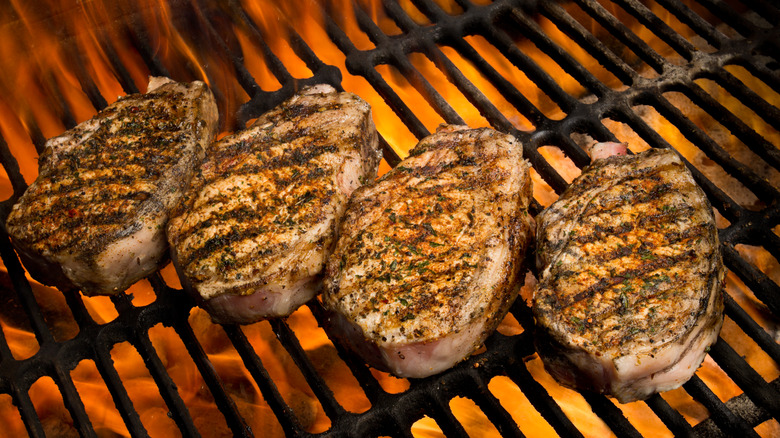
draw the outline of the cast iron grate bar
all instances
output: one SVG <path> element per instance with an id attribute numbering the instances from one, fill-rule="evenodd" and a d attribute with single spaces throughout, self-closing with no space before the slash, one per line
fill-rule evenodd
<path id="1" fill-rule="evenodd" d="M 71 61 L 76 61 L 71 63 L 72 67 L 75 71 L 77 79 L 81 85 L 82 89 L 90 101 L 93 107 L 99 110 L 104 108 L 107 106 L 107 102 L 100 92 L 94 81 L 85 69 L 85 65 L 84 58 L 79 51 L 75 50 L 74 46 L 66 45 L 64 49 L 66 54 Z"/>
<path id="2" fill-rule="evenodd" d="M 775 70 L 779 67 L 775 64 L 773 68 L 772 63 L 779 62 L 776 60 L 759 60 L 752 58 L 748 58 L 737 56 L 732 60 L 733 65 L 739 66 L 745 69 L 752 75 L 771 88 L 776 93 L 780 93 L 780 77 Z M 763 115 L 759 114 L 758 115 L 763 118 Z M 777 35 L 776 38 L 780 39 Z"/>
<path id="3" fill-rule="evenodd" d="M 42 423 L 29 396 L 28 389 L 30 388 L 17 388 L 14 388 L 14 390 L 12 395 L 14 404 L 19 408 L 19 412 L 30 437 L 39 438 L 45 438 L 46 436 Z"/>
<path id="4" fill-rule="evenodd" d="M 543 125 L 548 118 L 537 108 L 505 78 L 493 68 L 490 63 L 483 58 L 477 51 L 463 39 L 456 39 L 453 44 L 457 51 L 479 69 L 484 76 L 489 79 L 490 83 L 499 90 L 504 97 L 525 117 L 536 126 Z"/>
<path id="5" fill-rule="evenodd" d="M 761 117 L 765 121 L 776 129 L 780 130 L 780 109 L 770 104 L 753 91 L 748 88 L 740 81 L 724 69 L 720 69 L 714 72 L 713 76 L 708 78 L 715 80 L 718 84 Z M 742 49 L 747 51 L 747 47 Z"/>
<path id="6" fill-rule="evenodd" d="M 337 402 L 331 389 L 316 370 L 314 366 L 309 359 L 297 338 L 288 325 L 283 320 L 272 320 L 270 323 L 274 332 L 302 374 L 322 405 L 326 415 L 330 418 L 338 418 L 344 415 L 346 411 Z"/>
<path id="7" fill-rule="evenodd" d="M 93 428 L 86 412 L 85 407 L 78 393 L 68 372 L 62 369 L 62 363 L 55 366 L 55 372 L 53 378 L 58 387 L 63 398 L 63 401 L 74 423 L 74 426 L 79 432 L 82 437 L 98 437 Z"/>
<path id="8" fill-rule="evenodd" d="M 471 391 L 474 395 L 473 400 L 490 421 L 497 429 L 502 437 L 512 437 L 521 438 L 525 436 L 519 429 L 517 424 L 508 411 L 504 408 L 500 402 L 488 389 L 488 382 L 479 374 L 473 371 L 471 377 L 468 381 L 472 386 Z"/>
<path id="9" fill-rule="evenodd" d="M 345 362 L 353 376 L 355 377 L 371 404 L 375 406 L 386 393 L 374 376 L 373 376 L 365 362 L 359 358 L 351 354 L 339 343 L 332 344 L 336 349 L 338 354 Z M 324 326 L 326 318 L 324 314 L 324 310 L 318 301 L 314 300 L 306 304 L 310 310 L 315 318 L 319 326 Z"/>
<path id="10" fill-rule="evenodd" d="M 743 37 L 750 38 L 755 34 L 757 28 L 754 24 L 749 22 L 745 19 L 722 0 L 696 0 L 702 5 L 707 8 L 707 10 L 717 16 L 722 21 L 728 24 L 733 29 L 740 33 Z"/>
<path id="11" fill-rule="evenodd" d="M 251 99 L 240 107 L 237 114 L 238 123 L 241 127 L 249 120 L 262 114 L 289 98 L 303 86 L 321 83 L 327 83 L 341 90 L 341 73 L 336 67 L 328 65 L 320 61 L 302 38 L 291 28 L 286 29 L 290 36 L 290 46 L 296 54 L 307 66 L 313 73 L 313 77 L 302 79 L 294 78 L 289 72 L 282 62 L 273 52 L 266 42 L 266 38 L 263 33 L 253 20 L 247 15 L 236 1 L 231 1 L 230 6 L 234 16 L 239 17 L 244 25 L 260 48 L 266 63 L 272 73 L 283 86 L 279 90 L 271 92 L 264 91 L 259 86 L 254 89 L 254 93 L 250 93 Z M 236 57 L 233 62 L 239 64 L 243 62 Z"/>
<path id="12" fill-rule="evenodd" d="M 778 394 L 771 385 L 766 382 L 738 353 L 721 338 L 711 347 L 709 354 L 715 361 L 744 392 L 756 405 L 764 409 L 771 414 L 774 418 L 780 417 L 780 398 L 778 398 Z"/>
<path id="13" fill-rule="evenodd" d="M 758 436 L 751 426 L 745 422 L 742 418 L 734 414 L 712 391 L 696 374 L 682 386 L 693 398 L 703 404 L 709 412 L 710 416 L 722 431 L 735 436 L 757 438 Z"/>
<path id="14" fill-rule="evenodd" d="M 695 13 L 687 6 L 681 2 L 673 0 L 658 0 L 658 2 L 667 10 L 674 14 L 675 18 L 692 29 L 697 35 L 703 37 L 707 43 L 716 49 L 722 49 L 724 42 L 727 38 L 708 22 Z"/>
<path id="15" fill-rule="evenodd" d="M 751 264 L 743 259 L 733 247 L 729 245 L 722 245 L 723 253 L 724 263 L 728 269 L 736 273 L 739 278 L 753 291 L 757 298 L 769 308 L 775 315 L 780 314 L 780 287 L 769 278 L 762 272 Z"/>
<path id="16" fill-rule="evenodd" d="M 422 138 L 429 134 L 428 130 L 414 113 L 395 92 L 392 88 L 376 70 L 366 56 L 353 45 L 347 36 L 328 14 L 326 24 L 329 37 L 334 40 L 340 50 L 346 54 L 346 66 L 350 73 L 365 77 L 373 87 L 417 138 Z"/>
<path id="17" fill-rule="evenodd" d="M 171 77 L 170 73 L 163 65 L 154 54 L 154 50 L 150 47 L 148 41 L 152 40 L 148 34 L 147 30 L 141 25 L 137 17 L 130 17 L 127 29 L 125 29 L 127 38 L 131 41 L 133 46 L 136 48 L 149 69 L 151 75 L 156 76 L 162 76 Z"/>
<path id="18" fill-rule="evenodd" d="M 127 392 L 127 390 L 113 364 L 110 354 L 110 346 L 103 343 L 98 343 L 95 347 L 95 364 L 112 397 L 113 401 L 121 415 L 125 425 L 129 431 L 133 431 L 133 436 L 149 436 Z"/>
<path id="19" fill-rule="evenodd" d="M 701 108 L 706 109 L 708 113 L 730 131 L 735 136 L 769 164 L 780 170 L 780 151 L 772 144 L 754 130 L 745 124 L 744 121 L 732 113 L 694 82 L 685 87 L 681 87 L 680 91 L 686 95 L 694 103 Z"/>
<path id="20" fill-rule="evenodd" d="M 724 294 L 724 303 L 726 315 L 730 318 L 764 350 L 775 362 L 780 363 L 780 345 L 767 333 L 765 329 L 757 324 L 734 300 L 729 294 Z"/>
<path id="21" fill-rule="evenodd" d="M 625 417 L 622 411 L 609 399 L 605 396 L 593 393 L 583 392 L 581 394 L 589 404 L 593 410 L 609 427 L 618 437 L 641 437 L 641 435 L 636 429 Z"/>
<path id="22" fill-rule="evenodd" d="M 121 38 L 120 32 L 113 31 L 109 33 L 107 32 L 102 33 L 102 37 L 99 41 L 101 50 L 105 53 L 112 70 L 125 93 L 130 94 L 138 93 L 139 90 L 132 78 L 130 73 L 120 58 L 114 46 L 113 42 Z"/>
<path id="23" fill-rule="evenodd" d="M 575 438 L 584 436 L 566 415 L 556 401 L 552 398 L 544 387 L 540 383 L 536 381 L 527 368 L 526 363 L 521 363 L 516 366 L 511 368 L 507 368 L 507 374 L 518 387 L 522 389 L 523 393 L 542 416 L 558 434 L 558 436 Z"/>
<path id="24" fill-rule="evenodd" d="M 542 4 L 545 12 L 545 17 L 549 19 L 564 32 L 566 35 L 583 48 L 611 73 L 623 83 L 627 85 L 633 84 L 636 79 L 637 73 L 623 60 L 605 46 L 603 42 L 597 39 L 593 34 L 589 32 L 576 20 L 570 15 L 556 2 Z"/>
<path id="25" fill-rule="evenodd" d="M 663 41 L 684 58 L 689 61 L 693 58 L 693 54 L 696 50 L 693 45 L 667 25 L 665 21 L 650 11 L 644 4 L 640 3 L 636 0 L 615 0 L 622 8 L 636 18 L 642 24 L 656 35 Z"/>
<path id="26" fill-rule="evenodd" d="M 289 406 L 285 402 L 273 380 L 264 367 L 261 360 L 247 339 L 240 327 L 233 325 L 225 325 L 223 328 L 234 347 L 242 359 L 250 374 L 258 386 L 264 399 L 272 410 L 280 424 L 286 433 L 295 436 L 303 436 L 304 432 L 295 414 Z"/>
<path id="27" fill-rule="evenodd" d="M 750 236 L 750 244 L 756 246 L 765 246 L 768 251 L 776 260 L 780 260 L 780 236 L 777 235 L 770 231 L 771 232 L 754 232 L 752 236 Z M 780 214 L 777 208 L 774 209 L 776 213 Z"/>
<path id="28" fill-rule="evenodd" d="M 675 437 L 694 437 L 694 432 L 690 425 L 680 413 L 669 405 L 669 404 L 661 395 L 657 394 L 644 401 L 663 422 Z"/>
<path id="29" fill-rule="evenodd" d="M 755 12 L 766 19 L 770 23 L 775 23 L 780 22 L 780 10 L 777 6 L 777 3 L 772 3 L 765 0 L 741 0 L 741 2 Z"/>
<path id="30" fill-rule="evenodd" d="M 517 32 L 532 42 L 545 54 L 558 64 L 565 72 L 576 80 L 592 94 L 599 97 L 609 93 L 609 88 L 600 81 L 590 72 L 547 36 L 537 23 L 519 10 L 511 9 L 508 13 L 508 18 L 512 24 L 522 26 Z M 568 114 L 579 102 L 565 91 L 561 87 L 549 74 L 520 50 L 505 33 L 512 29 L 510 24 L 502 25 L 503 33 L 491 33 L 491 42 L 514 63 L 535 83 Z"/>
<path id="31" fill-rule="evenodd" d="M 5 170 L 11 184 L 13 190 L 13 194 L 9 200 L 11 202 L 3 202 L 3 210 L 0 214 L 0 218 L 4 220 L 8 214 L 4 211 L 7 204 L 10 209 L 10 204 L 14 202 L 23 194 L 27 187 L 27 185 L 20 171 L 19 165 L 16 159 L 11 152 L 5 139 L 0 134 L 0 162 Z"/>
<path id="32" fill-rule="evenodd" d="M 667 64 L 666 60 L 643 41 L 595 0 L 574 0 L 584 11 L 606 29 L 616 38 L 627 47 L 651 68 L 661 75 Z"/>
<path id="33" fill-rule="evenodd" d="M 212 21 L 228 22 L 229 18 L 223 15 L 221 10 L 212 8 L 208 18 L 203 16 L 203 12 L 206 8 L 203 0 L 198 0 L 198 6 L 193 12 L 198 15 L 199 19 L 207 29 L 211 38 L 218 46 L 222 54 L 227 54 L 230 60 L 239 83 L 246 93 L 250 96 L 256 96 L 262 91 L 260 87 L 254 79 L 242 61 L 244 55 L 240 52 L 240 48 L 237 44 L 229 45 L 226 40 L 235 40 L 236 36 L 232 34 L 223 37 L 215 27 Z M 223 26 L 225 31 L 229 31 L 228 26 Z"/>
<path id="34" fill-rule="evenodd" d="M 751 400 L 744 394 L 733 398 L 725 403 L 726 407 L 741 418 L 754 427 L 772 418 L 769 414 L 755 406 Z M 714 419 L 710 417 L 701 422 L 693 428 L 697 436 L 708 437 L 730 437 L 727 432 L 718 427 Z M 772 384 L 776 391 L 780 392 L 780 379 L 776 379 Z"/>
<path id="35" fill-rule="evenodd" d="M 404 77 L 418 92 L 438 114 L 441 117 L 448 123 L 453 124 L 463 124 L 465 123 L 461 117 L 443 97 L 439 93 L 435 88 L 414 66 L 408 59 L 405 53 L 400 54 L 396 51 L 392 51 L 392 56 L 388 64 L 395 67 Z"/>
<path id="36" fill-rule="evenodd" d="M 696 146 L 731 175 L 735 177 L 760 199 L 775 199 L 780 197 L 780 192 L 765 179 L 761 177 L 745 165 L 733 159 L 728 152 L 708 136 L 696 125 L 683 115 L 683 113 L 662 96 L 650 104 L 662 116 L 672 123 L 690 142 Z"/>
<path id="37" fill-rule="evenodd" d="M 45 72 L 43 75 L 45 81 L 44 86 L 57 103 L 56 109 L 60 118 L 66 129 L 72 129 L 76 124 L 76 120 L 56 80 L 51 72 Z"/>
<path id="38" fill-rule="evenodd" d="M 218 408 L 225 418 L 228 426 L 235 436 L 250 436 L 251 432 L 245 420 L 240 413 L 235 403 L 228 393 L 221 379 L 214 369 L 205 352 L 196 338 L 192 328 L 188 323 L 187 316 L 189 312 L 180 314 L 173 325 L 174 329 L 181 339 L 190 355 L 194 361 Z M 170 289 L 163 293 L 170 294 L 176 293 Z"/>
<path id="39" fill-rule="evenodd" d="M 434 394 L 433 397 L 431 416 L 447 437 L 468 437 L 469 435 L 454 415 L 448 403 L 449 400 L 444 398 L 438 394 Z"/>

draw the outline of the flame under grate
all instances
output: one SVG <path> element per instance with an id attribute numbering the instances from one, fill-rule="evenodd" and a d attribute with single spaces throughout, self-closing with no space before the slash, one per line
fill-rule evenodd
<path id="1" fill-rule="evenodd" d="M 755 202 L 737 198 L 694 159 L 686 163 L 726 224 L 719 230 L 725 265 L 755 296 L 774 322 L 780 314 L 779 281 L 740 252 L 738 245 L 756 246 L 780 260 L 780 238 L 774 230 L 780 223 L 780 193 L 772 172 L 780 171 L 780 147 L 700 86 L 702 79 L 712 81 L 760 117 L 771 129 L 780 130 L 780 110 L 730 72 L 729 66 L 738 66 L 779 94 L 780 28 L 760 23 L 780 23 L 780 9 L 762 0 L 747 0 L 736 6 L 715 0 L 702 0 L 690 6 L 669 0 L 658 3 L 692 34 L 683 35 L 637 0 L 616 0 L 609 9 L 595 0 L 560 3 L 525 0 L 500 0 L 483 6 L 460 0 L 455 11 L 445 12 L 434 1 L 414 0 L 415 15 L 394 1 L 382 2 L 383 12 L 394 25 L 386 26 L 366 9 L 349 4 L 355 18 L 344 19 L 344 5 L 329 5 L 323 10 L 325 32 L 344 58 L 343 69 L 328 63 L 295 29 L 284 27 L 290 49 L 312 74 L 302 78 L 291 72 L 269 43 L 268 29 L 256 23 L 246 5 L 228 1 L 218 7 L 198 0 L 189 3 L 172 0 L 169 4 L 176 29 L 189 29 L 202 49 L 225 61 L 223 66 L 201 66 L 194 62 L 175 64 L 162 55 L 144 22 L 132 13 L 103 31 L 101 49 L 124 93 L 138 92 L 133 72 L 139 69 L 181 80 L 206 79 L 213 88 L 223 114 L 223 129 L 233 130 L 292 95 L 303 85 L 326 82 L 344 90 L 346 79 L 363 78 L 416 139 L 429 134 L 432 120 L 450 123 L 471 122 L 434 79 L 443 77 L 488 125 L 517 136 L 540 179 L 553 192 L 562 193 L 571 178 L 543 152 L 552 145 L 579 170 L 590 162 L 583 148 L 589 141 L 619 141 L 615 126 L 628 126 L 648 147 L 676 147 L 644 118 L 638 107 L 651 107 L 712 162 L 757 198 Z M 96 322 L 77 291 L 63 293 L 79 331 L 72 339 L 57 340 L 3 230 L 0 251 L 10 282 L 3 292 L 21 308 L 40 349 L 28 359 L 15 359 L 4 333 L 0 340 L 0 395 L 9 394 L 31 436 L 45 436 L 46 429 L 29 393 L 32 385 L 46 375 L 56 383 L 76 431 L 83 436 L 98 436 L 70 372 L 86 358 L 93 361 L 128 431 L 135 437 L 150 434 L 112 359 L 112 347 L 127 342 L 138 351 L 175 424 L 184 436 L 204 436 L 148 334 L 159 323 L 176 331 L 231 433 L 236 436 L 264 435 L 264 430 L 253 430 L 225 380 L 220 376 L 191 325 L 192 300 L 157 274 L 148 279 L 157 298 L 140 307 L 126 294 L 110 298 L 119 316 L 104 324 Z M 471 399 L 502 436 L 525 436 L 515 416 L 488 388 L 493 377 L 505 376 L 519 388 L 550 427 L 562 437 L 584 435 L 556 398 L 528 370 L 533 351 L 533 319 L 527 305 L 519 299 L 510 312 L 522 329 L 519 334 L 496 334 L 487 341 L 485 351 L 441 375 L 409 383 L 406 391 L 388 392 L 362 361 L 335 346 L 371 405 L 364 413 L 351 412 L 343 406 L 288 322 L 272 320 L 270 327 L 312 391 L 331 424 L 325 432 L 310 432 L 281 392 L 246 333 L 237 326 L 223 326 L 224 332 L 286 435 L 411 436 L 411 425 L 427 415 L 447 436 L 466 436 L 468 431 L 450 405 L 457 396 Z M 665 398 L 656 394 L 645 403 L 674 436 L 757 436 L 756 425 L 780 419 L 780 379 L 766 379 L 728 342 L 721 337 L 708 355 L 744 393 L 724 402 L 698 374 L 682 388 L 708 412 L 708 419 L 693 425 Z M 678 92 L 719 122 L 766 164 L 766 172 L 737 159 L 667 96 Z M 775 365 L 780 363 L 780 347 L 774 337 L 728 292 L 725 298 L 726 314 Z M 638 436 L 642 433 L 616 404 L 604 396 L 582 393 L 591 410 L 618 436 Z M 65 41 L 79 87 L 96 110 L 108 104 L 82 55 Z M 533 99 L 478 49 L 477 36 L 529 79 L 546 98 L 546 106 Z M 0 208 L 3 217 L 27 186 L 11 146 L 0 136 L 0 157 L 14 193 Z M 244 46 L 238 45 L 233 30 L 240 28 L 280 87 L 271 92 L 255 77 Z M 550 23 L 606 71 L 612 82 L 598 78 L 544 26 Z M 519 46 L 518 40 L 529 42 L 579 85 L 575 93 Z M 54 93 L 52 102 L 67 129 L 79 122 L 62 93 Z M 33 119 L 19 113 L 31 142 L 40 153 L 46 138 Z M 122 40 L 135 48 L 141 67 L 130 65 L 110 42 Z M 624 21 L 639 23 L 672 54 L 661 54 Z M 404 154 L 393 140 L 382 140 L 386 162 L 393 167 Z M 499 105 L 463 66 L 463 60 L 506 102 Z M 421 110 L 399 90 L 400 76 L 428 107 Z M 356 41 L 349 31 L 356 26 L 368 41 Z M 546 202 L 538 195 L 532 213 L 540 212 Z M 321 310 L 316 302 L 307 305 L 318 321 Z M 582 23 L 582 16 L 595 23 L 589 30 Z M 222 78 L 220 68 L 228 68 L 229 81 Z M 423 67 L 432 63 L 434 75 Z"/>

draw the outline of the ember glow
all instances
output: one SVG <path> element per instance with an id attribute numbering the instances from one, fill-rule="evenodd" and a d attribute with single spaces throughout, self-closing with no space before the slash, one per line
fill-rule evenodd
<path id="1" fill-rule="evenodd" d="M 30 184 L 37 176 L 37 158 L 45 140 L 95 115 L 99 108 L 130 92 L 145 91 L 148 75 L 167 74 L 179 81 L 204 80 L 215 90 L 220 110 L 222 135 L 240 128 L 240 115 L 249 102 L 316 75 L 319 63 L 339 69 L 342 87 L 370 102 L 378 132 L 402 159 L 421 135 L 456 116 L 471 127 L 490 126 L 531 134 L 544 122 L 565 120 L 568 110 L 562 101 L 595 102 L 599 99 L 559 62 L 569 58 L 610 91 L 629 88 L 566 33 L 550 16 L 570 16 L 585 31 L 618 48 L 614 55 L 647 81 L 660 75 L 648 62 L 613 38 L 577 4 L 553 5 L 535 20 L 519 19 L 517 31 L 497 42 L 511 44 L 512 60 L 485 35 L 470 35 L 450 45 L 436 45 L 429 54 L 406 53 L 374 68 L 387 88 L 377 87 L 372 78 L 349 70 L 345 50 L 370 51 L 377 46 L 371 35 L 400 36 L 414 26 L 434 26 L 429 13 L 412 1 L 384 2 L 405 12 L 408 20 L 398 23 L 378 1 L 260 1 L 210 2 L 195 0 L 141 0 L 131 7 L 125 2 L 45 0 L 34 6 L 29 1 L 11 0 L 0 17 L 0 57 L 6 61 L 0 75 L 0 136 L 17 162 L 24 182 Z M 306 305 L 284 322 L 263 322 L 239 328 L 217 326 L 197 307 L 187 318 L 193 334 L 247 425 L 256 435 L 283 436 L 283 429 L 233 339 L 245 337 L 304 430 L 314 434 L 329 431 L 332 420 L 278 336 L 289 329 L 343 409 L 354 414 L 371 410 L 371 402 Z M 164 323 L 154 325 L 137 345 L 120 341 L 110 348 L 111 364 L 86 359 L 66 371 L 98 436 L 131 436 L 104 380 L 107 373 L 117 373 L 143 425 L 151 436 L 179 436 L 179 431 L 148 363 L 150 356 L 164 368 L 202 436 L 233 436 L 181 334 Z M 692 126 L 674 126 L 652 103 L 632 106 L 633 117 L 606 113 L 601 126 L 636 152 L 651 147 L 641 130 L 646 127 L 671 145 L 741 207 L 758 212 L 768 203 L 700 150 L 690 138 L 693 126 L 773 187 L 780 187 L 780 173 L 682 92 L 665 92 L 660 107 L 681 112 Z M 123 301 L 102 297 L 68 296 L 26 277 L 46 325 L 46 334 L 36 333 L 12 284 L 9 267 L 3 266 L 1 328 L 13 360 L 21 361 L 39 354 L 41 338 L 66 343 L 87 329 L 119 319 Z M 587 437 L 613 433 L 579 393 L 559 386 L 544 370 L 536 354 L 523 359 L 528 372 L 549 392 L 569 419 Z M 27 393 L 48 436 L 78 436 L 57 381 L 47 375 L 32 383 Z M 526 436 L 554 436 L 555 431 L 511 378 L 497 375 L 487 386 Z M 737 115 L 770 145 L 780 145 L 780 134 L 771 124 L 712 79 L 696 79 L 703 94 Z M 727 317 L 721 337 L 769 383 L 780 377 L 780 367 L 733 321 Z M 780 322 L 739 277 L 730 271 L 726 281 L 726 293 L 777 341 Z M 671 64 L 684 66 L 688 61 L 619 6 L 604 0 L 601 6 Z M 472 399 L 455 397 L 448 407 L 471 436 L 499 436 L 498 430 Z M 669 436 L 673 434 L 643 401 L 617 406 L 636 429 L 647 436 Z M 709 356 L 696 374 L 724 403 L 743 392 Z M 581 158 L 569 157 L 559 144 L 541 144 L 536 150 L 567 184 L 580 174 Z M 759 246 L 739 245 L 732 249 L 775 283 L 780 282 L 780 266 L 772 253 Z M 709 412 L 682 387 L 661 396 L 693 426 L 709 417 Z M 780 95 L 741 66 L 728 65 L 728 73 L 771 106 L 780 107 Z M 655 4 L 650 10 L 699 51 L 710 53 L 716 50 L 666 10 Z M 0 392 L 0 421 L 9 436 L 24 436 L 26 429 L 10 394 Z M 126 291 L 132 308 L 142 309 L 159 298 L 146 279 Z M 534 198 L 543 208 L 558 199 L 553 184 L 534 170 Z M 372 374 L 386 393 L 399 394 L 410 388 L 409 382 L 372 369 Z M 536 41 L 522 36 L 523 27 L 547 35 L 561 50 L 556 60 Z M 443 435 L 435 420 L 426 415 L 414 424 L 412 434 L 423 437 Z M 4 201 L 18 195 L 21 184 L 0 169 L 0 194 Z M 494 83 L 499 76 L 535 109 L 524 111 Z M 510 314 L 498 330 L 505 336 L 519 335 L 525 330 Z M 727 35 L 737 33 L 696 4 L 691 8 Z M 170 264 L 154 279 L 176 289 L 182 288 Z M 597 141 L 586 128 L 570 136 L 573 143 L 585 149 Z M 554 99 L 535 77 L 549 73 L 563 96 Z M 352 48 L 337 45 L 328 30 L 329 19 L 350 40 Z M 436 0 L 443 13 L 456 16 L 464 12 L 456 1 Z M 772 419 L 755 429 L 762 436 L 780 435 L 780 425 Z M 456 85 L 463 78 L 481 93 L 478 101 Z M 430 95 L 438 95 L 452 108 L 452 114 L 437 107 Z M 488 61 L 493 72 L 481 71 L 474 63 L 474 56 Z M 721 230 L 729 229 L 728 213 L 716 211 Z M 521 70 L 516 59 L 529 59 L 537 68 Z M 487 104 L 502 115 L 497 119 L 481 109 Z M 405 119 L 398 106 L 412 111 L 415 120 Z M 83 303 L 83 314 L 71 309 L 73 303 Z M 375 24 L 366 30 L 361 14 Z M 525 286 L 522 297 L 527 300 L 532 288 Z M 380 174 L 391 168 L 384 160 Z M 476 8 L 492 3 L 478 0 Z"/>

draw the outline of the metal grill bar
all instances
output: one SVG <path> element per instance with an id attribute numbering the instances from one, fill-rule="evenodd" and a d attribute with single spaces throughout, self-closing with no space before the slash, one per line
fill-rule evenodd
<path id="1" fill-rule="evenodd" d="M 674 409 L 659 395 L 654 395 L 647 400 L 646 403 L 663 422 L 672 433 L 677 437 L 691 437 L 695 435 L 690 425 L 680 413 Z"/>
<path id="2" fill-rule="evenodd" d="M 749 397 L 773 416 L 777 418 L 780 411 L 780 399 L 777 398 L 773 387 L 769 384 L 738 354 L 720 337 L 717 342 L 711 347 L 710 355 L 745 392 Z"/>
<path id="3" fill-rule="evenodd" d="M 683 385 L 686 391 L 705 406 L 710 413 L 710 417 L 715 421 L 720 429 L 733 436 L 758 437 L 757 432 L 741 418 L 737 416 L 724 404 L 717 397 L 702 381 L 698 376 L 694 375 L 693 378 Z"/>
<path id="4" fill-rule="evenodd" d="M 667 63 L 666 60 L 652 49 L 622 23 L 595 0 L 577 0 L 578 5 L 600 24 L 605 28 L 621 42 L 630 49 L 646 63 L 658 73 L 663 73 L 665 67 Z"/>

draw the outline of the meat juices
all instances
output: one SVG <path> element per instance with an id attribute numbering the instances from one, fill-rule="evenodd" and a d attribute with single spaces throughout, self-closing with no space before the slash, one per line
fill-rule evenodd
<path id="1" fill-rule="evenodd" d="M 217 129 L 218 114 L 213 94 L 203 82 L 179 83 L 166 78 L 151 77 L 146 93 L 125 96 L 105 108 L 92 118 L 48 141 L 39 159 L 39 175 L 13 207 L 6 223 L 7 230 L 18 253 L 32 277 L 44 284 L 66 289 L 76 286 L 88 295 L 118 293 L 157 270 L 167 258 L 167 243 L 164 229 L 170 210 L 180 202 L 185 187 Z"/>
<path id="2" fill-rule="evenodd" d="M 318 85 L 303 90 L 297 95 L 260 117 L 250 128 L 219 140 L 209 147 L 201 171 L 194 179 L 185 207 L 176 212 L 168 227 L 174 261 L 185 288 L 197 296 L 214 321 L 222 323 L 251 323 L 265 318 L 286 316 L 316 295 L 321 286 L 322 270 L 335 242 L 337 228 L 351 193 L 362 181 L 374 179 L 381 154 L 369 104 L 352 93 L 337 93 L 330 85 Z"/>
<path id="3" fill-rule="evenodd" d="M 531 234 L 530 217 L 526 212 L 531 196 L 529 165 L 522 157 L 522 147 L 515 138 L 489 129 L 469 129 L 464 126 L 444 126 L 437 133 L 420 141 L 407 158 L 380 179 L 357 190 L 350 201 L 335 251 L 328 263 L 322 302 L 328 314 L 326 328 L 370 364 L 401 377 L 421 378 L 435 374 L 451 367 L 475 351 L 501 322 L 518 293 L 518 275 Z"/>
<path id="4" fill-rule="evenodd" d="M 703 360 L 709 346 L 716 341 L 723 322 L 722 282 L 725 274 L 711 205 L 675 152 L 667 150 L 653 149 L 636 155 L 614 156 L 594 160 L 557 200 L 537 217 L 537 261 L 541 277 L 532 303 L 537 329 L 537 349 L 548 371 L 563 385 L 611 395 L 623 403 L 645 399 L 654 393 L 677 388 L 691 377 Z M 598 148 L 615 150 L 614 144 Z"/>

